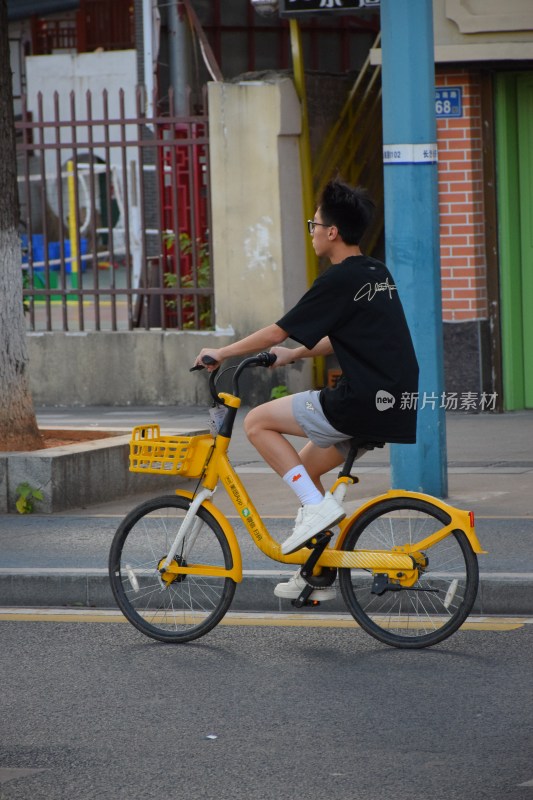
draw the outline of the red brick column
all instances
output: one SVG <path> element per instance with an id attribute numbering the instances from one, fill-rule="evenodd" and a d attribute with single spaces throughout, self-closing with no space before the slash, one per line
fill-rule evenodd
<path id="1" fill-rule="evenodd" d="M 486 319 L 488 314 L 487 303 L 482 158 L 482 133 L 480 87 L 478 76 L 465 70 L 456 69 L 448 71 L 439 70 L 436 81 L 438 87 L 462 87 L 463 118 L 437 119 L 437 128 L 439 156 L 438 175 L 439 180 L 440 246 L 442 282 L 443 320 L 447 322 L 468 321 Z"/>

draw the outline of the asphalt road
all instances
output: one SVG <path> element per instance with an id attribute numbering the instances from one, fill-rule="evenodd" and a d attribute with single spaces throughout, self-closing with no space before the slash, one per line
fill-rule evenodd
<path id="1" fill-rule="evenodd" d="M 501 800 L 527 800 L 533 796 L 531 651 L 533 647 L 533 624 L 509 625 L 510 629 L 466 630 L 430 650 L 407 652 L 385 647 L 359 630 L 333 627 L 289 627 L 222 625 L 195 644 L 168 647 L 146 639 L 127 624 L 96 622 L 19 621 L 12 617 L 1 622 L 0 800 L 98 800 L 149 800 L 153 798 L 295 800 L 305 797 L 328 797 L 337 800 Z"/>

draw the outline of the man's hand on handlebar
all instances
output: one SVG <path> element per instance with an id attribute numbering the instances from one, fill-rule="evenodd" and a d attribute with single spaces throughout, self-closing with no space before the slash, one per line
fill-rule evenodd
<path id="1" fill-rule="evenodd" d="M 215 373 L 220 365 L 225 359 L 220 354 L 220 350 L 203 349 L 195 360 L 195 365 L 189 370 L 192 371 L 206 369 L 213 374 L 210 378 L 210 385 Z M 272 367 L 277 360 L 277 355 L 272 352 L 263 351 L 253 356 L 247 357 L 234 367 L 235 371 L 234 380 L 239 376 L 243 369 L 254 366 L 259 366 L 267 368 Z"/>
<path id="2" fill-rule="evenodd" d="M 295 362 L 294 353 L 294 349 L 282 346 L 275 346 L 270 348 L 269 352 L 276 356 L 276 363 L 272 366 L 276 367 L 285 366 Z"/>
<path id="3" fill-rule="evenodd" d="M 192 369 L 195 370 L 205 368 L 210 372 L 211 372 L 218 368 L 224 359 L 221 355 L 221 349 L 203 348 L 196 358 Z"/>

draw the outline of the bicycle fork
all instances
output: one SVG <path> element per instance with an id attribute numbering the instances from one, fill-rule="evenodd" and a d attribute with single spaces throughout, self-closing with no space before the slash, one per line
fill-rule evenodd
<path id="1" fill-rule="evenodd" d="M 210 499 L 213 495 L 213 491 L 206 489 L 202 489 L 194 499 L 192 499 L 190 506 L 184 517 L 169 551 L 166 557 L 158 566 L 158 578 L 162 591 L 168 588 L 169 583 L 164 580 L 163 576 L 179 551 L 182 559 L 186 561 L 189 553 L 193 548 L 203 523 L 202 519 L 196 516 L 199 509 L 205 500 Z M 186 548 L 182 548 L 183 542 L 190 531 Z"/>

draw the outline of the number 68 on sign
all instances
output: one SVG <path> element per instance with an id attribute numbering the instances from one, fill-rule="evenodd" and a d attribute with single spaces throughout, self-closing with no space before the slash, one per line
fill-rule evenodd
<path id="1" fill-rule="evenodd" d="M 458 118 L 463 116 L 462 97 L 462 87 L 442 87 L 435 90 L 435 112 L 437 118 Z"/>

